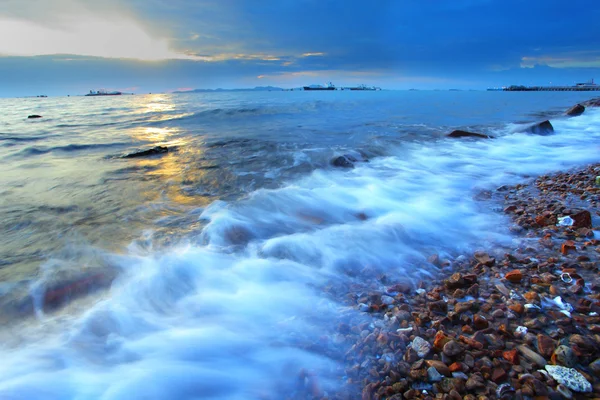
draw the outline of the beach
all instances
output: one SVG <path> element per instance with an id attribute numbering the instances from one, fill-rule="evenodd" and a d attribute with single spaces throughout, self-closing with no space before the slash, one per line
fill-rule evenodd
<path id="1" fill-rule="evenodd" d="M 598 234 L 600 110 L 585 92 L 539 93 L 400 91 L 355 92 L 300 93 L 296 92 L 171 94 L 110 98 L 2 99 L 6 115 L 0 133 L 2 220 L 0 332 L 4 361 L 0 368 L 0 397 L 64 399 L 191 398 L 240 399 L 563 398 L 597 397 L 600 392 L 600 305 L 598 301 Z M 569 117 L 564 112 L 577 103 L 587 104 L 582 115 Z M 478 133 L 478 137 L 447 137 L 454 131 Z"/>

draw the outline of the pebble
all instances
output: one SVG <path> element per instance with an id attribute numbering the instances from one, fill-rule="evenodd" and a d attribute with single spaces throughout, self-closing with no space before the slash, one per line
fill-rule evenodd
<path id="1" fill-rule="evenodd" d="M 419 358 L 423 358 L 424 357 L 429 353 L 431 349 L 431 345 L 425 340 L 418 336 L 416 337 L 415 337 L 411 344 L 412 349 L 416 352 Z"/>

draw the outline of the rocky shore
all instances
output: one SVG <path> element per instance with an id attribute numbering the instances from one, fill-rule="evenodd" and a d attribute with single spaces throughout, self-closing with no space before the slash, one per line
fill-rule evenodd
<path id="1" fill-rule="evenodd" d="M 440 269 L 439 279 L 423 283 L 416 289 L 405 282 L 388 281 L 383 277 L 372 283 L 368 292 L 352 297 L 353 306 L 372 318 L 358 325 L 339 324 L 338 334 L 353 338 L 355 343 L 345 355 L 347 388 L 331 398 L 361 398 L 354 395 L 362 388 L 362 399 L 465 399 L 526 398 L 545 399 L 600 398 L 600 241 L 594 238 L 593 223 L 600 215 L 600 186 L 596 178 L 600 173 L 600 163 L 578 170 L 541 176 L 534 181 L 478 194 L 477 200 L 497 203 L 513 220 L 511 228 L 517 238 L 511 248 L 496 248 L 460 256 L 451 261 L 432 254 L 428 261 Z"/>

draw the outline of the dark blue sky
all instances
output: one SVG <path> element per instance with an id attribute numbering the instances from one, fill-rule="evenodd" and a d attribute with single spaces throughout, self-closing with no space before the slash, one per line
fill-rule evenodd
<path id="1" fill-rule="evenodd" d="M 249 87 L 263 85 L 290 87 L 332 81 L 338 85 L 365 84 L 400 89 L 464 88 L 474 89 L 515 84 L 571 84 L 600 76 L 600 1 L 584 0 L 451 0 L 275 0 L 106 0 L 102 2 L 87 0 L 3 0 L 0 6 L 0 96 L 78 94 L 97 88 L 133 90 L 139 93 L 174 90 L 184 88 Z"/>

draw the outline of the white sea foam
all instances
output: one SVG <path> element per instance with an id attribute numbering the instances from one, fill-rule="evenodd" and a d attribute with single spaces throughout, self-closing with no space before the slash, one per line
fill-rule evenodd
<path id="1" fill-rule="evenodd" d="M 391 277 L 419 280 L 435 274 L 435 267 L 414 268 L 435 251 L 450 255 L 509 240 L 506 217 L 490 210 L 490 204 L 472 199 L 477 191 L 519 181 L 522 177 L 597 161 L 600 132 L 600 112 L 587 112 L 583 117 L 553 121 L 557 133 L 546 137 L 516 133 L 493 140 L 442 140 L 426 145 L 409 143 L 395 154 L 362 163 L 352 170 L 319 170 L 302 179 L 276 190 L 259 190 L 237 203 L 217 202 L 206 209 L 200 217 L 208 222 L 193 246 L 175 248 L 167 252 L 117 258 L 125 272 L 113 286 L 108 296 L 78 317 L 45 316 L 48 324 L 56 318 L 61 329 L 48 332 L 41 341 L 24 335 L 21 345 L 4 349 L 0 372 L 0 399 L 210 399 L 274 398 L 303 389 L 302 369 L 314 374 L 321 389 L 331 389 L 341 382 L 337 361 L 330 357 L 338 348 L 329 341 L 321 342 L 320 335 L 330 334 L 345 305 L 323 295 L 322 288 L 326 283 L 352 280 L 358 270 L 369 268 L 384 271 Z"/>

